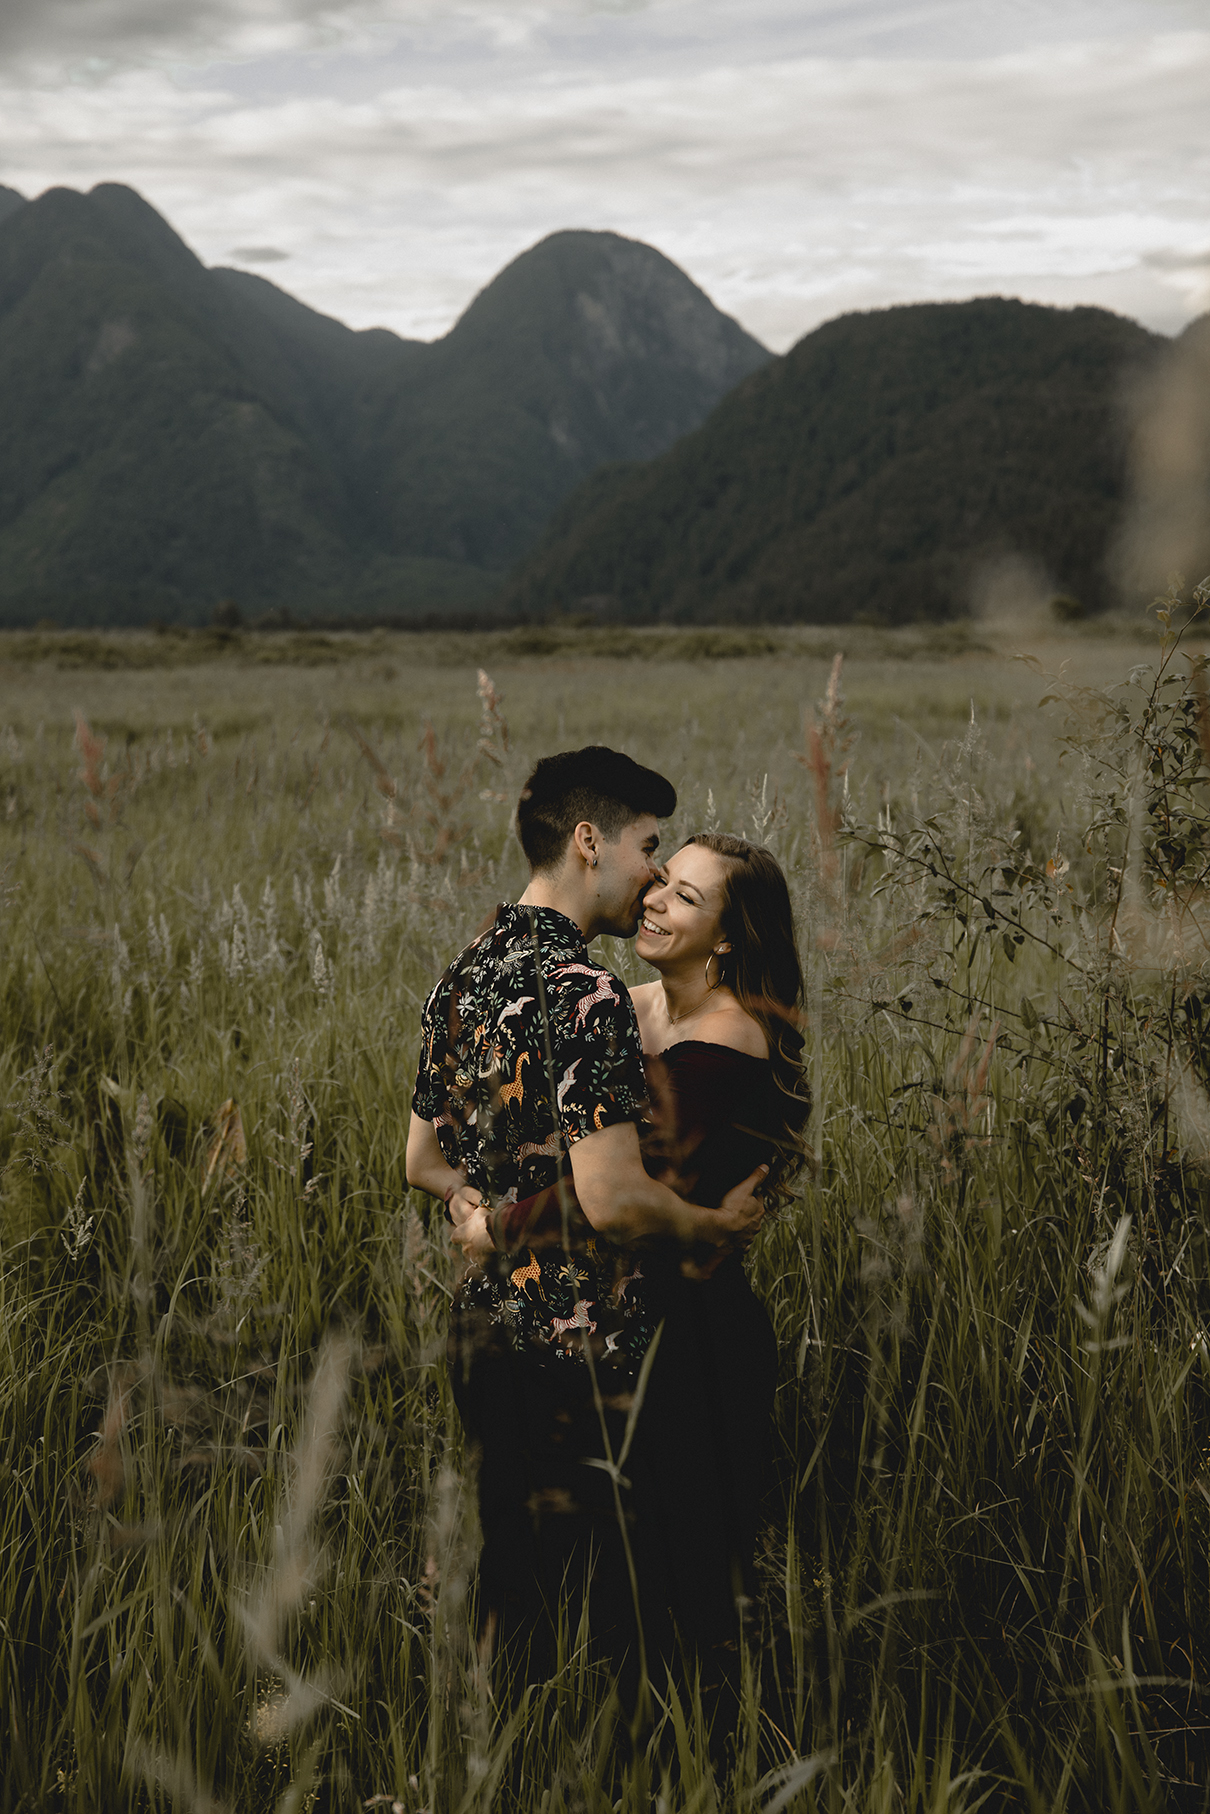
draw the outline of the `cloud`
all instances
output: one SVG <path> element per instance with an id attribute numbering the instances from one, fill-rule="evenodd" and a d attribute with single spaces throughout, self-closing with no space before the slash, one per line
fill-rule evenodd
<path id="1" fill-rule="evenodd" d="M 765 340 L 778 348 L 841 309 L 993 291 L 1055 302 L 1100 302 L 1173 330 L 1204 304 L 1210 32 L 1166 29 L 1186 14 L 1135 0 L 1062 0 L 1044 10 L 963 0 L 852 0 L 844 8 L 814 0 L 655 0 L 633 12 L 560 0 L 454 0 L 329 7 L 299 0 L 202 0 L 196 11 L 86 0 L 83 9 L 49 0 L 39 54 L 47 55 L 60 16 L 110 19 L 109 63 L 76 79 L 1 66 L 6 180 L 30 194 L 52 182 L 131 181 L 209 261 L 289 246 L 292 288 L 311 304 L 363 326 L 379 322 L 425 337 L 442 332 L 500 266 L 546 232 L 569 225 L 609 228 L 656 243 Z M 168 67 L 192 31 L 221 37 L 227 62 Z M 255 51 L 276 34 L 287 50 Z M 135 46 L 160 47 L 139 63 Z"/>
<path id="2" fill-rule="evenodd" d="M 617 25 L 649 57 L 669 48 L 682 60 L 697 47 L 725 44 L 732 58 L 759 57 L 765 44 L 792 52 L 809 44 L 823 54 L 846 56 L 880 45 L 897 55 L 968 57 L 1031 43 L 1112 35 L 1139 28 L 1157 31 L 1199 22 L 1200 0 L 1052 0 L 1043 9 L 1032 0 L 1000 0 L 995 8 L 971 0 L 752 0 L 8 0 L 0 13 L 0 53 L 10 70 L 18 59 L 45 69 L 65 65 L 93 79 L 151 59 L 226 61 L 318 51 L 326 55 L 352 47 L 381 46 L 383 33 L 404 29 L 431 46 L 463 45 L 477 37 L 500 46 L 541 44 L 564 32 L 587 34 L 598 49 Z"/>
<path id="3" fill-rule="evenodd" d="M 0 12 L 0 52 L 10 70 L 15 66 L 45 72 L 64 67 L 78 80 L 102 80 L 133 65 L 200 59 L 236 61 L 278 55 L 364 47 L 384 28 L 403 26 L 455 38 L 474 28 L 499 39 L 524 37 L 552 15 L 598 10 L 571 0 L 7 0 Z"/>
<path id="4" fill-rule="evenodd" d="M 1183 272 L 1205 271 L 1210 270 L 1210 250 L 1204 249 L 1185 253 L 1165 251 L 1146 255 L 1143 262 L 1158 269 Z"/>
<path id="5" fill-rule="evenodd" d="M 228 256 L 240 264 L 268 264 L 287 261 L 290 257 L 291 253 L 272 246 L 245 246 L 232 249 Z"/>

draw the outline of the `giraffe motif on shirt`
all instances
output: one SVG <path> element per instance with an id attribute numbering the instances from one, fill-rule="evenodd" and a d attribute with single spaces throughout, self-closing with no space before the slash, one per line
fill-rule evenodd
<path id="1" fill-rule="evenodd" d="M 514 1269 L 510 1276 L 510 1285 L 520 1294 L 524 1294 L 528 1299 L 528 1288 L 531 1284 L 536 1285 L 539 1295 L 545 1302 L 545 1294 L 541 1281 L 541 1269 L 537 1259 L 531 1251 L 527 1249 L 530 1255 L 528 1264 Z"/>
<path id="2" fill-rule="evenodd" d="M 519 1106 L 523 1103 L 524 1091 L 521 1076 L 522 1066 L 529 1061 L 529 1052 L 522 1051 L 517 1057 L 515 1075 L 513 1081 L 501 1087 L 499 1092 L 500 1104 L 515 1103 Z"/>

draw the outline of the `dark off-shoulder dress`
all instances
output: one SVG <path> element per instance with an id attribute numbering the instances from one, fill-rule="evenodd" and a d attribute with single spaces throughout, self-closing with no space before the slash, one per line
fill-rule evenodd
<path id="1" fill-rule="evenodd" d="M 736 1254 L 721 1261 L 708 1245 L 691 1257 L 675 1242 L 649 1239 L 636 1249 L 627 1305 L 637 1327 L 661 1330 L 625 1470 L 623 1512 L 636 1569 L 646 1654 L 657 1687 L 685 1653 L 717 1690 L 736 1679 L 743 1602 L 754 1593 L 753 1561 L 762 1491 L 769 1464 L 776 1353 L 773 1331 Z M 537 1658 L 551 1609 L 568 1589 L 582 1555 L 593 1554 L 590 1627 L 599 1652 L 620 1670 L 627 1699 L 633 1691 L 638 1654 L 629 1573 L 606 1476 L 592 1463 L 601 1446 L 592 1400 L 539 1403 L 541 1380 L 521 1382 L 490 1369 L 491 1396 L 463 1411 L 482 1444 L 485 1528 L 483 1587 L 512 1643 L 523 1637 Z M 769 1063 L 725 1046 L 686 1040 L 645 1061 L 651 1107 L 640 1139 L 647 1171 L 702 1207 L 712 1207 L 776 1152 L 780 1104 Z M 562 1246 L 566 1216 L 583 1218 L 569 1181 L 496 1211 L 495 1234 L 504 1251 L 527 1258 Z M 605 1403 L 614 1454 L 619 1451 L 641 1355 L 612 1381 Z M 522 1477 L 538 1488 L 527 1502 Z"/>
<path id="2" fill-rule="evenodd" d="M 777 1356 L 770 1320 L 754 1295 L 739 1256 L 726 1257 L 706 1279 L 684 1276 L 682 1248 L 660 1242 L 643 1259 L 649 1314 L 664 1324 L 636 1434 L 636 1465 L 633 1472 L 636 1555 L 649 1651 L 667 1655 L 675 1644 L 671 1626 L 708 1668 L 737 1647 L 741 1603 L 754 1592 L 753 1561 L 763 1486 L 768 1471 Z M 651 1124 L 642 1141 L 646 1168 L 693 1201 L 710 1208 L 774 1153 L 779 1122 L 777 1090 L 769 1063 L 728 1047 L 689 1040 L 670 1047 L 659 1059 L 646 1059 L 652 1103 Z"/>

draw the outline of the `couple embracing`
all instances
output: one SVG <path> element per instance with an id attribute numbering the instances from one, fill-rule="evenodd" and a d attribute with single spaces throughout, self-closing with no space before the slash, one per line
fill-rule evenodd
<path id="1" fill-rule="evenodd" d="M 768 1463 L 776 1356 L 772 1330 L 744 1275 L 742 1253 L 799 1169 L 808 1104 L 798 1024 L 802 987 L 788 888 L 773 856 L 741 838 L 702 833 L 661 862 L 658 822 L 676 809 L 670 782 L 612 749 L 592 747 L 539 761 L 517 808 L 517 831 L 532 872 L 529 885 L 451 964 L 427 1001 L 407 1154 L 408 1182 L 440 1198 L 469 1264 L 452 1304 L 449 1356 L 456 1402 L 479 1459 L 481 1620 L 523 1680 L 551 1673 L 563 1656 L 559 1617 L 633 1686 L 642 1655 L 657 1682 L 686 1655 L 717 1685 L 735 1678 L 743 1606 L 750 1595 L 760 1492 Z M 601 933 L 631 939 L 657 979 L 632 990 L 589 956 L 589 942 Z M 602 1461 L 619 1456 L 647 1360 L 620 1485 Z"/>

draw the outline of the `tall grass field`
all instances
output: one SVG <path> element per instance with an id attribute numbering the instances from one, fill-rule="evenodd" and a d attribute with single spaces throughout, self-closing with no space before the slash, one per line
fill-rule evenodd
<path id="1" fill-rule="evenodd" d="M 0 644 L 0 1802 L 5 1810 L 392 1810 L 415 1814 L 640 1814 L 1197 1810 L 1210 1808 L 1210 718 L 1202 617 L 1171 602 L 1135 637 L 1064 633 L 526 631 L 496 636 L 8 636 Z M 439 1207 L 407 1188 L 403 1158 L 422 1000 L 446 962 L 526 877 L 509 818 L 537 756 L 599 740 L 664 770 L 681 791 L 664 845 L 706 826 L 770 844 L 791 878 L 808 981 L 811 1161 L 793 1206 L 763 1227 L 749 1264 L 780 1343 L 775 1449 L 736 1730 L 710 1733 L 693 1690 L 653 1681 L 654 1721 L 635 1738 L 574 1628 L 557 1676 L 503 1693 L 474 1638 L 475 1491 L 444 1369 L 445 1312 L 457 1274 Z M 603 940 L 602 960 L 638 981 L 630 947 Z"/>

